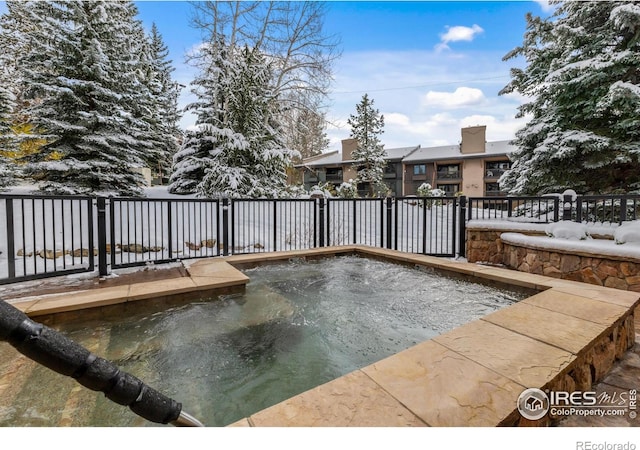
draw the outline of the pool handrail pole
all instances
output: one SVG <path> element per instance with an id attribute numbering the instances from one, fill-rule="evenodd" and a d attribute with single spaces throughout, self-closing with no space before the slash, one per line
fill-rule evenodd
<path id="1" fill-rule="evenodd" d="M 31 319 L 21 311 L 5 301 L 0 300 L 0 341 L 6 341 L 24 355 L 44 366 L 60 374 L 72 377 L 80 384 L 92 390 L 103 392 L 107 398 L 123 406 L 127 406 L 136 414 L 152 422 L 180 426 L 203 426 L 201 423 L 183 411 L 181 404 L 153 389 L 134 376 L 122 371 L 113 363 L 95 355 L 61 333 Z"/>

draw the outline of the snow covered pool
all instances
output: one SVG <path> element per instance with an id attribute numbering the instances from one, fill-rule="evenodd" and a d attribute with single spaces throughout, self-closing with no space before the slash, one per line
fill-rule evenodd
<path id="1" fill-rule="evenodd" d="M 268 265 L 245 271 L 251 280 L 245 294 L 219 297 L 217 301 L 198 302 L 170 309 L 57 327 L 96 354 L 112 360 L 123 369 L 183 404 L 184 409 L 208 426 L 223 426 L 321 384 L 398 352 L 526 297 L 525 292 L 495 288 L 400 265 L 356 256 L 339 257 Z M 20 357 L 11 346 L 0 344 L 0 374 L 14 371 L 12 400 L 0 402 L 0 426 L 141 426 L 154 425 L 137 417 L 130 410 L 107 401 L 102 394 L 84 389 L 74 382 Z"/>

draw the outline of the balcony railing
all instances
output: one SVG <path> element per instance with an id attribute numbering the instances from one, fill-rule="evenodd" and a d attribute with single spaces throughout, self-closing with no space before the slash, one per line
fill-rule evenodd
<path id="1" fill-rule="evenodd" d="M 333 182 L 342 182 L 343 180 L 343 174 L 341 173 L 327 173 L 326 176 L 326 181 Z"/>
<path id="2" fill-rule="evenodd" d="M 487 169 L 485 172 L 485 178 L 500 178 L 506 171 L 506 169 Z"/>
<path id="3" fill-rule="evenodd" d="M 488 191 L 486 192 L 485 193 L 485 197 L 506 197 L 507 195 L 508 194 L 504 191 Z"/>
<path id="4" fill-rule="evenodd" d="M 457 179 L 461 178 L 461 173 L 458 171 L 453 172 L 445 171 L 438 171 L 437 173 L 436 171 L 437 178 L 438 180 L 449 179 Z"/>

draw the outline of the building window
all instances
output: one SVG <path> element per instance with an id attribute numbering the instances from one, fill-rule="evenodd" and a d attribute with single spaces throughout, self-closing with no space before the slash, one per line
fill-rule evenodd
<path id="1" fill-rule="evenodd" d="M 447 165 L 439 165 L 437 168 L 437 179 L 456 179 L 461 178 L 460 164 L 449 164 Z"/>
<path id="2" fill-rule="evenodd" d="M 485 178 L 499 178 L 506 171 L 510 169 L 511 162 L 507 161 L 489 161 L 485 163 Z"/>
<path id="3" fill-rule="evenodd" d="M 386 176 L 391 176 L 395 177 L 396 175 L 396 168 L 395 164 L 391 163 L 389 163 L 385 165 L 385 167 L 384 172 Z"/>
<path id="4" fill-rule="evenodd" d="M 444 191 L 446 196 L 453 196 L 460 191 L 460 185 L 458 184 L 439 184 L 438 183 L 437 188 L 443 191 Z"/>
<path id="5" fill-rule="evenodd" d="M 426 175 L 426 165 L 424 164 L 417 164 L 413 166 L 413 174 L 416 175 Z"/>
<path id="6" fill-rule="evenodd" d="M 343 180 L 343 173 L 342 168 L 327 168 L 326 171 L 326 181 L 338 181 L 342 182 Z"/>
<path id="7" fill-rule="evenodd" d="M 501 190 L 499 184 L 500 183 L 486 183 L 485 186 L 485 196 L 503 196 L 504 194 Z"/>

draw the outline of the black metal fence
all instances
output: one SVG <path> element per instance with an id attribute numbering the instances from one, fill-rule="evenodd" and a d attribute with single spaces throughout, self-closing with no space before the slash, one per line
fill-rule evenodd
<path id="1" fill-rule="evenodd" d="M 237 199 L 206 200 L 173 198 L 169 199 L 35 196 L 29 195 L 0 195 L 0 284 L 96 270 L 104 276 L 112 269 L 221 255 L 307 249 L 320 247 L 359 244 L 429 255 L 452 257 L 465 254 L 465 228 L 467 220 L 502 220 L 544 223 L 565 220 L 620 223 L 640 217 L 640 195 L 603 196 L 484 197 L 480 198 L 450 197 L 415 197 L 340 199 L 277 199 L 259 200 Z"/>
<path id="2" fill-rule="evenodd" d="M 94 197 L 53 197 L 45 196 L 14 195 L 0 197 L 0 284 L 21 280 L 30 280 L 55 275 L 94 271 L 97 252 L 95 244 Z"/>
<path id="3" fill-rule="evenodd" d="M 546 223 L 566 220 L 580 222 L 621 224 L 626 221 L 637 220 L 640 216 L 640 195 L 599 195 L 595 196 L 561 195 L 550 195 L 539 197 L 491 197 L 469 198 L 468 220 L 504 220 Z"/>

